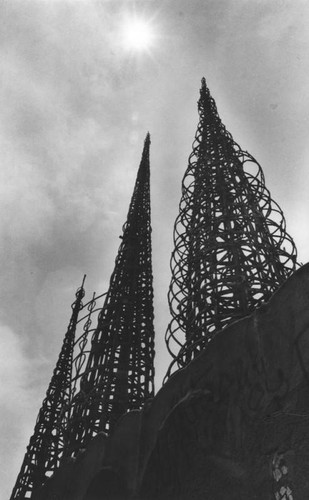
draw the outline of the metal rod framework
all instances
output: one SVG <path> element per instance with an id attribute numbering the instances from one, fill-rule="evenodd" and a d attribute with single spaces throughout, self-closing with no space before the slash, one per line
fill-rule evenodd
<path id="1" fill-rule="evenodd" d="M 123 234 L 108 292 L 92 298 L 89 302 L 83 305 L 85 276 L 72 307 L 73 312 L 54 373 L 38 416 L 36 425 L 10 500 L 19 500 L 32 497 L 32 493 L 42 486 L 66 458 L 77 455 L 99 431 L 111 432 L 121 415 L 130 410 L 140 409 L 148 399 L 154 396 L 154 368 L 153 285 L 151 249 L 150 200 L 150 174 L 149 159 L 150 137 L 147 133 L 127 220 L 123 227 Z M 103 308 L 96 303 L 104 299 Z M 78 335 L 77 328 L 83 330 Z"/>
<path id="2" fill-rule="evenodd" d="M 172 319 L 166 331 L 166 343 L 173 360 L 168 370 L 165 380 L 177 369 L 184 367 L 203 349 L 216 333 L 228 324 L 248 314 L 268 299 L 296 268 L 296 249 L 292 238 L 287 234 L 284 215 L 266 187 L 262 168 L 253 157 L 236 143 L 221 121 L 215 103 L 203 77 L 198 105 L 199 121 L 192 151 L 182 184 L 182 195 L 174 230 L 174 250 L 171 257 L 172 276 L 168 296 Z"/>
<path id="3" fill-rule="evenodd" d="M 123 235 L 103 307 L 99 315 L 97 327 L 93 333 L 91 347 L 84 372 L 80 380 L 80 389 L 73 400 L 70 423 L 67 454 L 73 456 L 99 432 L 110 433 L 121 416 L 127 411 L 141 408 L 147 399 L 154 396 L 154 370 L 153 283 L 151 253 L 150 196 L 150 184 L 149 154 L 150 138 L 148 133 L 145 142 L 142 157 L 126 222 L 123 227 Z"/>
<path id="4" fill-rule="evenodd" d="M 65 442 L 65 420 L 66 408 L 69 406 L 71 397 L 71 378 L 74 343 L 76 327 L 79 313 L 83 306 L 82 299 L 84 296 L 84 277 L 82 285 L 76 292 L 76 299 L 72 306 L 72 314 L 59 357 L 44 400 L 38 415 L 34 431 L 29 443 L 21 468 L 11 495 L 11 500 L 23 500 L 32 496 L 32 492 L 44 484 L 47 478 L 53 474 L 55 470 L 59 467 L 63 454 Z"/>

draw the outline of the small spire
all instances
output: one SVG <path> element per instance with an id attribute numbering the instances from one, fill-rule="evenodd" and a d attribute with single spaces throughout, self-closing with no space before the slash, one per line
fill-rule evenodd
<path id="1" fill-rule="evenodd" d="M 140 165 L 140 169 L 142 169 L 147 165 L 149 169 L 149 153 L 151 141 L 149 132 L 147 132 L 147 134 L 145 138 L 141 161 Z"/>
<path id="2" fill-rule="evenodd" d="M 205 77 L 204 76 L 201 80 L 200 97 L 201 99 L 209 97 L 208 96 L 208 90 Z"/>
<path id="3" fill-rule="evenodd" d="M 82 283 L 80 287 L 77 290 L 75 295 L 77 300 L 72 304 L 72 308 L 74 308 L 77 303 L 78 303 L 79 310 L 82 306 L 81 300 L 85 295 L 84 285 L 86 277 L 86 273 L 83 277 Z"/>
<path id="4" fill-rule="evenodd" d="M 149 154 L 150 143 L 151 145 L 150 135 L 148 131 L 144 142 L 144 146 L 143 153 L 145 154 L 146 150 Z"/>
<path id="5" fill-rule="evenodd" d="M 204 76 L 201 80 L 200 97 L 198 101 L 198 108 L 201 118 L 209 117 L 207 119 L 211 116 L 216 117 L 217 120 L 221 121 L 218 115 L 216 104 L 213 98 L 211 97 L 209 89 L 207 85 L 205 77 Z"/>
<path id="6" fill-rule="evenodd" d="M 83 276 L 82 286 L 75 293 L 76 299 L 72 305 L 72 314 L 70 320 L 53 374 L 37 418 L 33 434 L 30 439 L 25 456 L 10 499 L 15 500 L 32 497 L 33 492 L 45 484 L 46 478 L 57 470 L 63 457 L 67 412 L 71 401 L 72 365 L 76 330 L 82 305 L 82 299 L 85 293 L 83 286 L 87 275 Z"/>
<path id="7" fill-rule="evenodd" d="M 145 146 L 147 142 L 148 145 L 149 144 L 151 143 L 149 130 L 146 135 L 145 142 Z"/>

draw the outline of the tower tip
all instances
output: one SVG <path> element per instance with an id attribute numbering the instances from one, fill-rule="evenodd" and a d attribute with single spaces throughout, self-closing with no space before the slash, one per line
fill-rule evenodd
<path id="1" fill-rule="evenodd" d="M 210 95 L 209 90 L 207 86 L 205 77 L 204 76 L 201 80 L 200 94 L 200 98 L 198 102 L 199 102 L 199 106 L 205 107 L 207 102 L 209 101 Z"/>
<path id="2" fill-rule="evenodd" d="M 149 130 L 146 135 L 145 141 L 145 145 L 146 143 L 149 144 L 150 144 L 151 140 L 150 139 L 150 135 Z"/>
<path id="3" fill-rule="evenodd" d="M 207 86 L 205 77 L 204 76 L 201 80 L 201 84 L 200 93 L 201 95 L 206 93 L 207 91 Z"/>

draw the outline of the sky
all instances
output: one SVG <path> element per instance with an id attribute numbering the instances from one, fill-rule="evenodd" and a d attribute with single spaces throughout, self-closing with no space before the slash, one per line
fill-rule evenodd
<path id="1" fill-rule="evenodd" d="M 151 183 L 156 346 L 156 386 L 158 390 L 170 360 L 165 347 L 164 336 L 169 319 L 167 292 L 170 279 L 169 261 L 173 243 L 173 225 L 178 212 L 181 181 L 186 168 L 198 121 L 197 106 L 201 78 L 205 76 L 223 122 L 241 147 L 251 153 L 262 165 L 268 189 L 284 211 L 288 229 L 298 248 L 299 262 L 309 261 L 308 133 L 309 101 L 309 3 L 305 0 L 109 0 L 2 0 L 0 7 L 0 65 L 1 79 L 0 148 L 1 152 L 0 241 L 1 284 L 0 313 L 0 402 L 0 500 L 7 500 L 13 487 L 67 328 L 75 292 L 86 273 L 86 297 L 106 291 L 120 241 L 121 227 L 125 221 L 147 130 L 151 135 Z M 153 38 L 147 50 L 131 49 L 124 43 L 123 24 L 133 16 L 144 19 L 152 28 Z"/>

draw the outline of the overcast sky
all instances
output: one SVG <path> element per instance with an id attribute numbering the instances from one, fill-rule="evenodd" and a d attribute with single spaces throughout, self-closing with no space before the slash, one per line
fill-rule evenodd
<path id="1" fill-rule="evenodd" d="M 165 349 L 164 334 L 169 319 L 166 296 L 170 278 L 169 261 L 172 248 L 172 231 L 180 197 L 180 187 L 198 122 L 197 105 L 201 77 L 205 76 L 223 121 L 237 142 L 262 164 L 268 188 L 285 213 L 288 232 L 295 238 L 301 263 L 309 261 L 308 132 L 309 100 L 309 2 L 305 0 L 146 0 L 142 1 L 50 0 L 1 0 L 0 53 L 1 89 L 0 136 L 1 143 L 0 222 L 1 293 L 0 308 L 1 431 L 0 499 L 7 500 L 16 478 L 69 321 L 71 302 L 85 272 L 87 297 L 91 298 L 93 289 L 100 293 L 106 290 L 120 241 L 121 227 L 125 220 L 146 133 L 151 133 L 151 180 L 155 309 L 157 390 L 170 360 Z M 135 53 L 124 48 L 121 42 L 122 19 L 134 11 L 151 22 L 156 37 L 149 51 Z"/>

